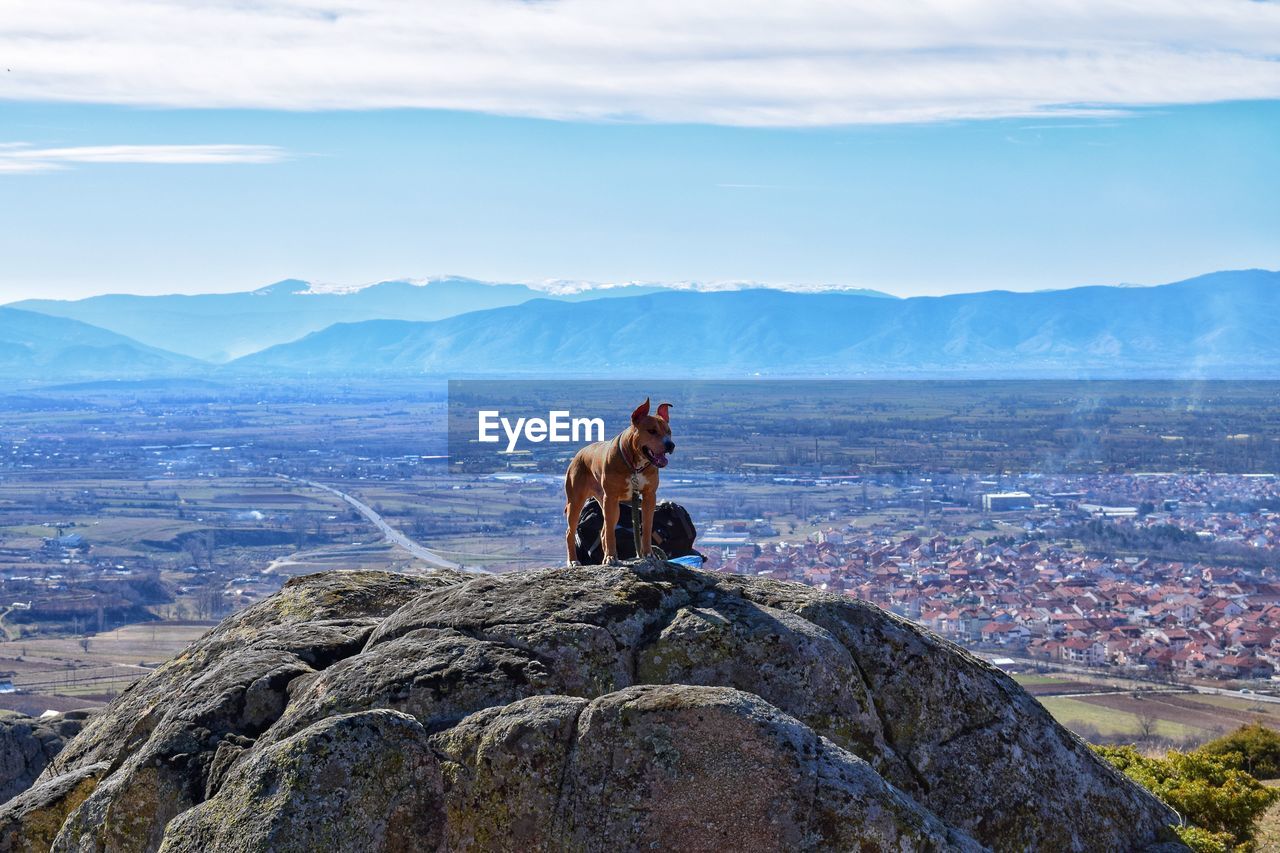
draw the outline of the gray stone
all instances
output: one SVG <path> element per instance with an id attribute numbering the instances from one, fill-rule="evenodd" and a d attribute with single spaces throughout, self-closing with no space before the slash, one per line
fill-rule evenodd
<path id="1" fill-rule="evenodd" d="M 867 764 L 754 695 L 727 688 L 666 685 L 629 688 L 593 701 L 581 714 L 566 776 L 562 821 L 566 848 L 590 850 L 641 850 L 673 846 L 686 850 L 982 850 L 971 838 L 948 829 L 940 820 L 888 784 Z"/>
<path id="2" fill-rule="evenodd" d="M 955 645 L 871 604 L 824 595 L 802 585 L 735 579 L 724 582 L 759 603 L 790 611 L 827 630 L 852 652 L 869 687 L 887 742 L 907 763 L 915 780 L 904 787 L 939 816 L 997 849 L 1122 850 L 1139 846 L 1139 839 L 1156 840 L 1177 818 L 1144 790 L 1130 783 L 1078 738 L 1056 723 L 1044 708 L 1003 672 Z"/>
<path id="3" fill-rule="evenodd" d="M 152 851 L 160 844 L 167 823 L 214 792 L 236 756 L 224 743 L 241 747 L 250 744 L 273 725 L 287 708 L 291 683 L 358 652 L 381 618 L 428 590 L 465 578 L 459 572 L 420 578 L 377 572 L 331 572 L 291 579 L 280 593 L 227 619 L 183 652 L 131 687 L 91 721 L 66 748 L 58 763 L 65 770 L 106 760 L 113 770 L 67 820 L 55 848 L 85 851 Z"/>
<path id="4" fill-rule="evenodd" d="M 312 853 L 316 851 L 404 851 L 438 849 L 442 833 L 441 783 L 439 766 L 420 724 L 410 716 L 385 709 L 332 717 L 261 750 L 233 770 L 216 796 L 183 813 L 168 825 L 161 848 L 166 853 L 204 853 L 210 851 L 277 853 Z"/>
<path id="5" fill-rule="evenodd" d="M 561 696 L 533 697 L 475 713 L 432 739 L 441 758 L 445 784 L 445 848 L 451 851 L 531 851 L 560 849 L 560 830 L 555 818 L 565 783 L 570 751 L 575 739 L 577 721 L 588 700 Z"/>
<path id="6" fill-rule="evenodd" d="M 99 779 L 109 771 L 109 765 L 105 762 L 85 766 L 44 781 L 20 794 L 0 807 L 0 851 L 6 853 L 32 853 L 49 850 L 68 815 L 84 801 L 94 789 Z"/>

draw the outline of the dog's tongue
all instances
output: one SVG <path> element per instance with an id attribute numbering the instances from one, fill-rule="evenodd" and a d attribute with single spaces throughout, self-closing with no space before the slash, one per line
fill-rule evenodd
<path id="1" fill-rule="evenodd" d="M 668 458 L 665 453 L 657 452 L 653 454 L 653 460 L 655 465 L 660 468 L 666 467 L 668 463 Z"/>

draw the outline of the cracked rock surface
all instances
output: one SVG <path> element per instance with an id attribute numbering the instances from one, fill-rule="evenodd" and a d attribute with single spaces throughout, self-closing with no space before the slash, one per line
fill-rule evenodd
<path id="1" fill-rule="evenodd" d="M 0 803 L 27 790 L 55 758 L 69 740 L 80 731 L 93 712 L 85 710 L 35 717 L 9 711 L 0 711 Z"/>
<path id="2" fill-rule="evenodd" d="M 420 578 L 377 572 L 330 572 L 293 579 L 279 594 L 229 618 L 92 719 L 30 791 L 0 807 L 0 827 L 39 826 L 40 836 L 23 847 L 0 835 L 0 849 L 88 851 L 519 850 L 1140 850 L 1167 842 L 1177 816 L 1100 760 L 1007 676 L 945 641 L 872 606 L 796 585 L 707 573 L 657 561 L 480 577 L 447 571 Z"/>

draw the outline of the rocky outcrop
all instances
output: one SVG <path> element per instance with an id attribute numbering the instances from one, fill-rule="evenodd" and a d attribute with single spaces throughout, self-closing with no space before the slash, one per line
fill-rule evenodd
<path id="1" fill-rule="evenodd" d="M 98 781 L 110 769 L 106 761 L 79 767 L 44 781 L 0 806 L 0 850 L 29 852 L 49 850 L 68 815 L 82 803 L 94 789 Z"/>
<path id="2" fill-rule="evenodd" d="M 91 711 L 85 710 L 35 717 L 8 711 L 0 711 L 0 804 L 28 789 L 72 737 L 79 733 Z"/>
<path id="3" fill-rule="evenodd" d="M 954 831 L 881 779 L 869 765 L 755 695 L 730 688 L 677 685 L 648 685 L 626 688 L 590 701 L 560 696 L 536 697 L 473 714 L 433 739 L 446 767 L 448 850 L 649 849 L 669 848 L 705 850 L 888 849 L 981 850 L 966 834 Z"/>
<path id="4" fill-rule="evenodd" d="M 254 752 L 230 772 L 216 795 L 174 819 L 166 828 L 162 848 L 165 853 L 252 850 L 306 853 L 352 849 L 393 850 L 436 849 L 442 834 L 442 787 L 440 767 L 421 725 L 412 717 L 395 711 L 380 709 L 328 718 L 272 746 Z"/>
<path id="5" fill-rule="evenodd" d="M 552 850 L 675 849 L 1140 850 L 1165 840 L 1175 815 L 1097 758 L 1005 675 L 948 643 L 872 606 L 796 585 L 738 578 L 650 562 L 477 577 L 445 572 L 421 579 L 374 572 L 333 572 L 294 579 L 277 595 L 232 617 L 117 699 L 71 742 L 22 815 L 60 826 L 49 844 L 54 850 Z M 84 793 L 78 802 L 48 793 L 54 785 Z"/>

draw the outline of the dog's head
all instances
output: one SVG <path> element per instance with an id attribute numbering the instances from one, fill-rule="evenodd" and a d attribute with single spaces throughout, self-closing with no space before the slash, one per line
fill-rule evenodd
<path id="1" fill-rule="evenodd" d="M 632 412 L 633 446 L 637 452 L 658 468 L 664 468 L 668 463 L 668 455 L 675 450 L 669 420 L 670 403 L 662 403 L 657 407 L 655 416 L 650 414 L 650 402 L 648 398 Z"/>

